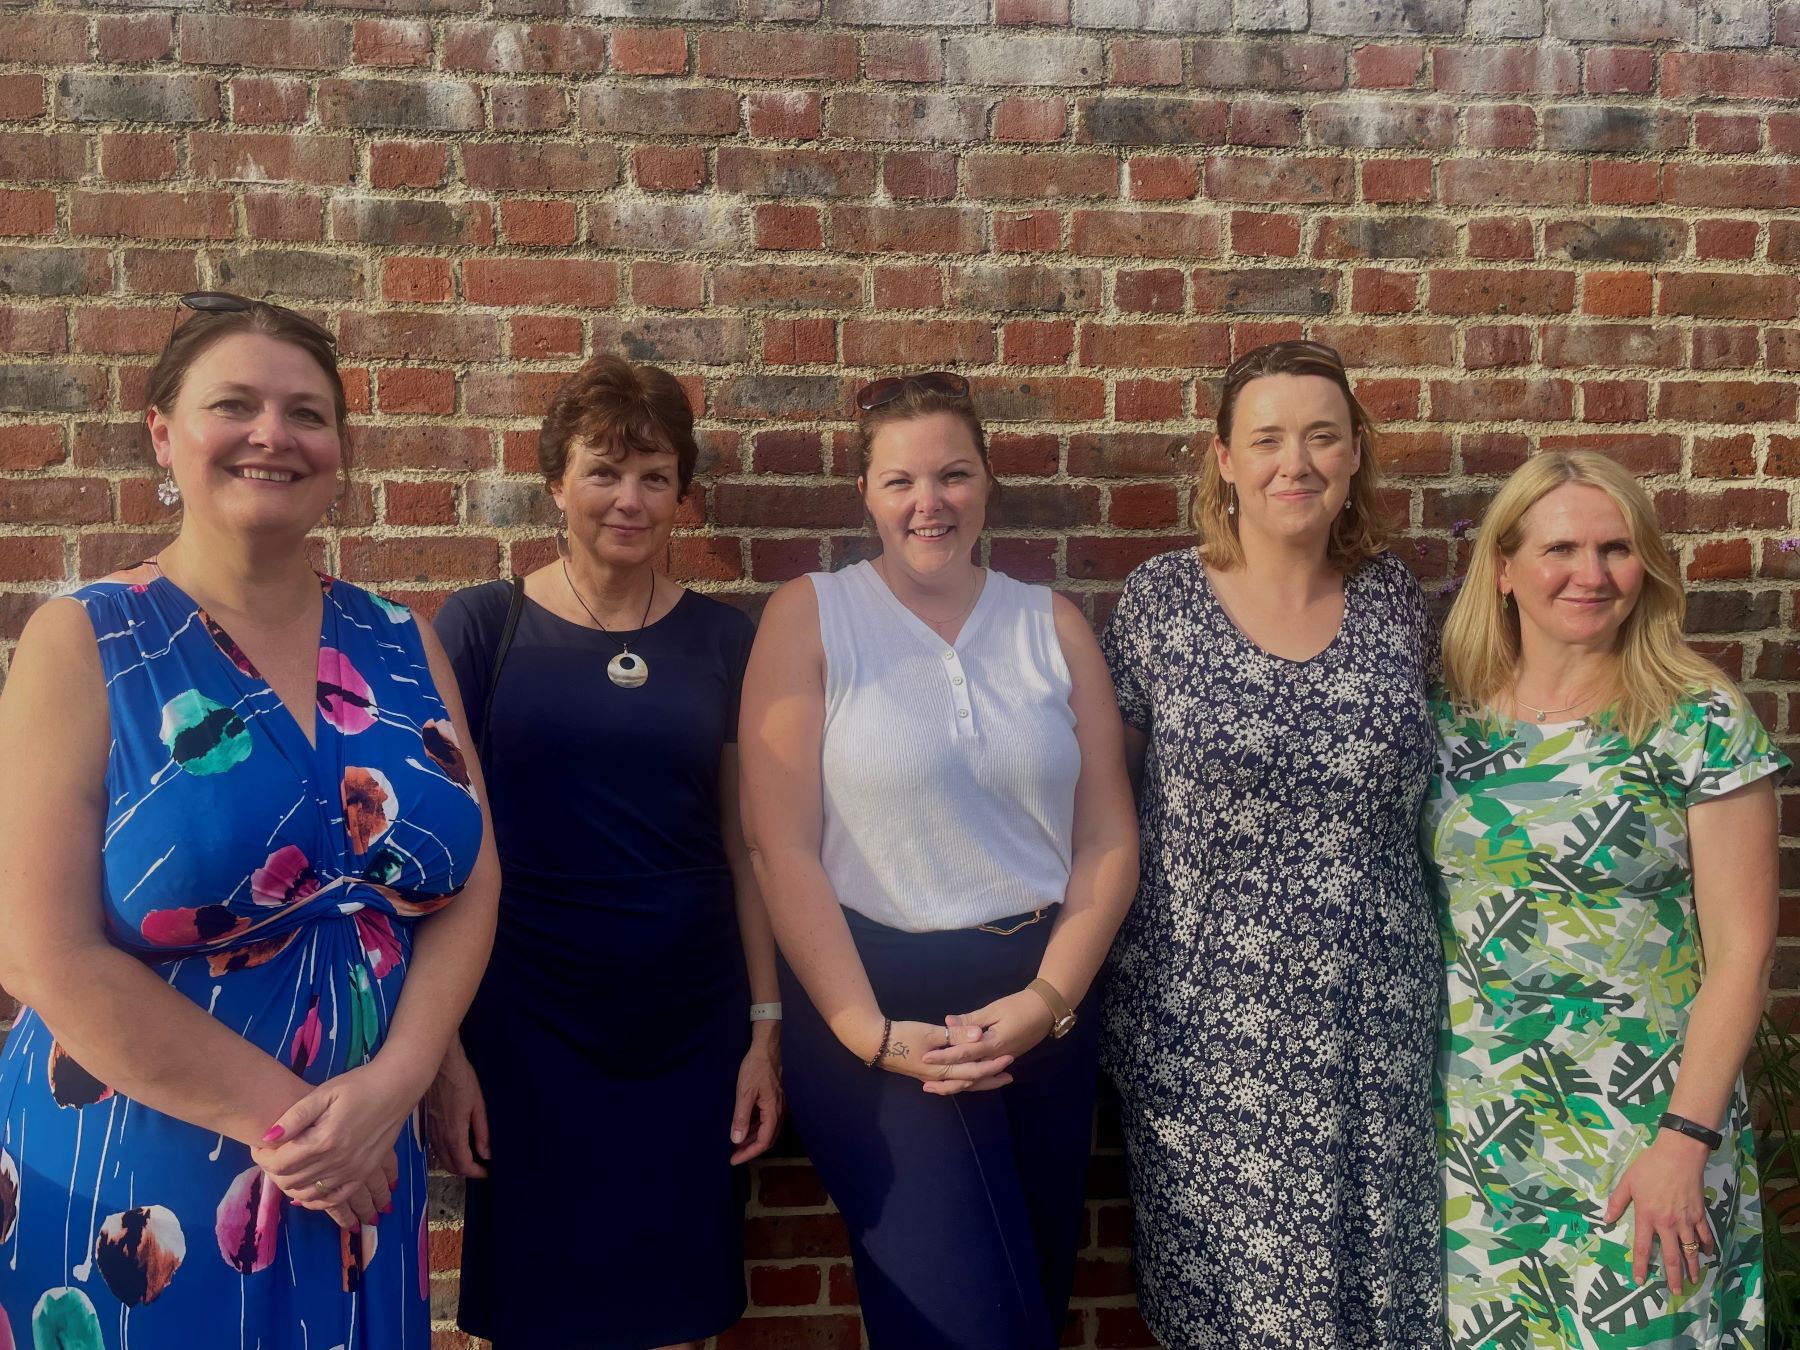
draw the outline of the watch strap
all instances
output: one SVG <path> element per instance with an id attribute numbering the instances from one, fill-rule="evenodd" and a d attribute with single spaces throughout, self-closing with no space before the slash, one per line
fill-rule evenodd
<path id="1" fill-rule="evenodd" d="M 1075 1011 L 1049 981 L 1040 976 L 1030 981 L 1027 988 L 1038 995 L 1045 1003 L 1053 1016 L 1051 1031 L 1052 1037 L 1061 1038 L 1075 1025 L 1076 1017 Z"/>
<path id="2" fill-rule="evenodd" d="M 1719 1149 L 1723 1141 L 1723 1134 L 1690 1119 L 1672 1112 L 1661 1115 L 1658 1128 L 1672 1130 L 1703 1143 L 1711 1150 Z"/>

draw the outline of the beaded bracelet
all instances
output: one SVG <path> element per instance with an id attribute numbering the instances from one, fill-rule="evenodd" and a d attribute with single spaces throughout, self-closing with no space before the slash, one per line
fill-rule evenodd
<path id="1" fill-rule="evenodd" d="M 866 1063 L 866 1067 L 873 1069 L 877 1067 L 882 1058 L 887 1054 L 890 1045 L 892 1026 L 892 1019 L 884 1016 L 884 1028 L 880 1044 L 876 1052 Z"/>

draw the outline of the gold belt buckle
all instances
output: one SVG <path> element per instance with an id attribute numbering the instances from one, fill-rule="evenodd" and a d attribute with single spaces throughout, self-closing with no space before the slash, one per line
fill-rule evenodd
<path id="1" fill-rule="evenodd" d="M 1045 909 L 1040 907 L 1033 912 L 1031 916 L 1009 927 L 1003 927 L 997 924 L 983 924 L 978 926 L 976 930 L 1000 936 L 1010 936 L 1038 922 L 1044 917 Z"/>

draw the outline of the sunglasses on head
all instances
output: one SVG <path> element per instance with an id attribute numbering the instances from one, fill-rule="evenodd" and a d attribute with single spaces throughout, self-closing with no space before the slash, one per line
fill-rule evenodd
<path id="1" fill-rule="evenodd" d="M 1227 367 L 1224 378 L 1227 383 L 1252 366 L 1268 360 L 1291 356 L 1309 357 L 1340 370 L 1344 369 L 1342 358 L 1336 349 L 1324 343 L 1302 339 L 1292 339 L 1264 345 L 1242 354 Z"/>
<path id="2" fill-rule="evenodd" d="M 901 398 L 911 387 L 956 398 L 966 398 L 971 390 L 968 380 L 959 374 L 946 371 L 933 371 L 916 374 L 882 377 L 862 386 L 855 394 L 856 407 L 863 412 L 869 412 Z"/>
<path id="3" fill-rule="evenodd" d="M 282 316 L 318 340 L 335 347 L 336 339 L 327 329 L 305 315 L 281 305 L 266 301 L 254 300 L 228 292 L 218 291 L 198 291 L 181 295 L 177 302 L 183 308 L 204 314 L 215 314 L 247 312 L 259 306 Z"/>

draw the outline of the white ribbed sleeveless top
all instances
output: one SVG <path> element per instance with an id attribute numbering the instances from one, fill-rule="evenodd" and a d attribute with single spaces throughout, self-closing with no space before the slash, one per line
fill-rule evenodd
<path id="1" fill-rule="evenodd" d="M 1070 873 L 1074 793 L 1081 762 L 1070 704 L 1071 679 L 1056 636 L 1050 589 L 1021 583 L 993 570 L 955 642 L 949 645 L 896 598 L 870 563 L 863 562 L 837 573 L 812 573 L 826 664 L 826 711 L 822 750 L 823 823 L 822 862 L 841 904 L 879 923 L 915 933 L 965 928 L 1063 902 Z"/>

